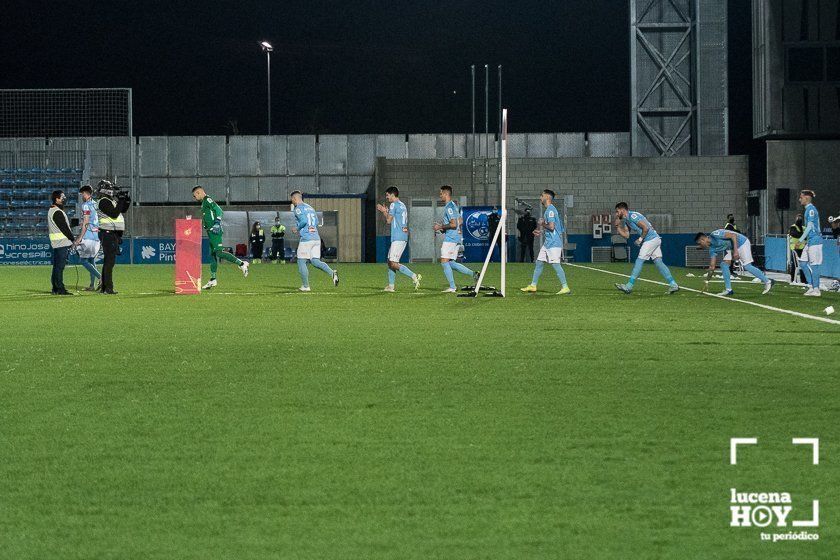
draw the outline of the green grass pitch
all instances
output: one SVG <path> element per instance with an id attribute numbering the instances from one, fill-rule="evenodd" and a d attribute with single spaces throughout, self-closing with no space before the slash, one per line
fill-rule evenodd
<path id="1" fill-rule="evenodd" d="M 510 265 L 508 299 L 463 299 L 440 293 L 445 281 L 439 265 L 412 265 L 425 279 L 417 293 L 398 275 L 396 294 L 384 294 L 385 265 L 338 265 L 342 280 L 336 289 L 322 272 L 311 270 L 312 294 L 300 294 L 296 265 L 255 264 L 247 280 L 231 265 L 220 266 L 218 289 L 195 296 L 171 296 L 173 271 L 169 266 L 116 267 L 117 296 L 50 297 L 48 268 L 0 268 L 0 559 L 525 558 L 837 558 L 840 554 L 840 379 L 840 326 L 684 291 L 667 297 L 663 286 L 640 282 L 631 297 L 612 288 L 621 277 L 568 266 L 572 296 L 554 296 L 560 285 L 547 267 L 536 295 L 517 291 L 530 280 L 531 265 Z M 791 492 L 799 516 L 812 498 L 821 500 L 819 542 L 761 542 L 759 528 L 729 528 L 729 490 Z M 735 284 L 737 297 L 819 317 L 828 304 L 840 309 L 840 294 L 804 299 L 800 290 L 781 285 L 764 297 L 757 285 Z M 760 445 L 741 448 L 738 466 L 729 465 L 730 437 L 757 437 Z M 791 445 L 792 437 L 820 437 L 821 464 L 811 465 L 809 448 Z M 676 269 L 678 282 L 698 289 L 702 281 Z M 72 266 L 65 276 L 71 290 L 77 281 Z M 629 265 L 601 267 L 629 274 Z M 652 265 L 643 277 L 660 280 Z"/>

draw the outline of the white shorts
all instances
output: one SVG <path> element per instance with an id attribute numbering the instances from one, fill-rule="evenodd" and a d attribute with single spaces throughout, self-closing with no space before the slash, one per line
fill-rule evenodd
<path id="1" fill-rule="evenodd" d="M 537 261 L 542 261 L 551 264 L 562 263 L 563 249 L 562 247 L 548 248 L 542 246 L 537 257 Z"/>
<path id="2" fill-rule="evenodd" d="M 392 241 L 389 248 L 388 257 L 387 256 L 388 261 L 398 263 L 407 245 L 407 241 Z"/>
<path id="3" fill-rule="evenodd" d="M 441 248 L 440 258 L 445 259 L 453 260 L 457 260 L 459 251 L 459 244 L 454 242 L 449 242 L 443 241 Z"/>
<path id="4" fill-rule="evenodd" d="M 661 238 L 657 237 L 657 238 L 642 243 L 638 257 L 639 258 L 645 260 L 654 260 L 658 258 L 662 258 L 661 245 Z"/>
<path id="5" fill-rule="evenodd" d="M 745 266 L 754 263 L 753 258 L 751 252 L 751 245 L 749 241 L 746 241 L 743 245 L 738 248 L 739 256 L 739 260 L 741 264 Z M 723 260 L 732 262 L 733 258 L 733 255 L 731 250 L 727 250 L 725 254 Z"/>
<path id="6" fill-rule="evenodd" d="M 799 260 L 807 262 L 813 265 L 821 265 L 823 262 L 823 248 L 822 244 L 813 244 L 808 243 L 803 250 Z"/>
<path id="7" fill-rule="evenodd" d="M 91 239 L 82 239 L 79 245 L 77 250 L 79 257 L 84 258 L 95 258 L 99 252 L 100 248 L 100 241 Z"/>
<path id="8" fill-rule="evenodd" d="M 297 259 L 301 259 L 306 260 L 315 258 L 316 259 L 320 259 L 321 253 L 321 240 L 314 240 L 312 241 L 301 241 L 298 246 L 296 255 Z"/>

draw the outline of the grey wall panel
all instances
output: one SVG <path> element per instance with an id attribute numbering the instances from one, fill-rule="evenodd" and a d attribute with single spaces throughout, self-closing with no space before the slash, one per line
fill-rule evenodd
<path id="1" fill-rule="evenodd" d="M 259 169 L 258 164 L 258 137 L 254 136 L 232 136 L 229 140 L 229 171 L 231 176 L 252 176 L 258 174 Z"/>
<path id="2" fill-rule="evenodd" d="M 554 157 L 556 153 L 554 142 L 555 141 L 554 134 L 550 133 L 529 133 L 527 136 L 527 157 Z"/>
<path id="3" fill-rule="evenodd" d="M 288 148 L 288 171 L 289 175 L 314 175 L 315 171 L 316 147 L 315 136 L 311 135 L 303 136 L 287 136 Z"/>
<path id="4" fill-rule="evenodd" d="M 348 139 L 346 135 L 323 135 L 319 137 L 318 148 L 318 172 L 322 175 L 346 175 L 348 167 Z"/>
<path id="5" fill-rule="evenodd" d="M 283 176 L 287 174 L 287 136 L 259 136 L 259 168 L 260 174 L 264 176 L 277 175 Z"/>
<path id="6" fill-rule="evenodd" d="M 169 197 L 168 202 L 191 202 L 196 204 L 196 216 L 200 216 L 200 206 L 196 203 L 192 197 L 192 190 L 196 183 L 195 178 L 174 177 L 169 179 Z M 223 192 L 217 193 L 208 184 L 203 184 L 208 194 L 214 199 L 219 200 L 223 199 Z"/>
<path id="7" fill-rule="evenodd" d="M 493 158 L 497 156 L 495 136 L 492 134 L 482 134 L 475 134 L 476 152 L 476 157 L 489 157 Z M 467 157 L 472 157 L 473 151 L 473 141 L 472 134 L 468 134 L 466 139 L 467 147 Z"/>
<path id="8" fill-rule="evenodd" d="M 318 193 L 316 181 L 316 176 L 299 176 L 289 177 L 288 184 L 288 188 L 290 192 L 294 190 L 299 190 L 305 194 L 310 193 Z"/>
<path id="9" fill-rule="evenodd" d="M 168 193 L 169 187 L 167 178 L 149 177 L 139 177 L 137 181 L 137 193 L 135 197 L 137 202 L 148 203 L 155 203 L 168 202 Z"/>
<path id="10" fill-rule="evenodd" d="M 190 196 L 190 200 L 192 201 L 191 189 L 198 184 L 202 186 L 209 195 L 214 199 L 219 201 L 223 201 L 227 199 L 227 178 L 223 177 L 204 177 L 197 181 L 194 179 L 189 179 L 184 182 L 189 186 Z"/>
<path id="11" fill-rule="evenodd" d="M 254 201 L 259 199 L 259 194 L 258 177 L 231 177 L 229 186 L 230 196 L 230 202 Z"/>
<path id="12" fill-rule="evenodd" d="M 435 134 L 435 145 L 434 149 L 435 157 L 439 159 L 446 159 L 454 157 L 453 152 L 453 134 Z"/>
<path id="13" fill-rule="evenodd" d="M 404 135 L 394 134 L 389 135 L 378 135 L 376 138 L 376 156 L 392 159 L 402 159 L 406 158 L 407 148 Z"/>
<path id="14" fill-rule="evenodd" d="M 452 146 L 453 158 L 467 158 L 467 139 L 469 135 L 465 134 L 452 134 Z"/>
<path id="15" fill-rule="evenodd" d="M 134 139 L 129 137 L 108 137 L 106 141 L 107 145 L 108 165 L 109 169 L 108 174 L 112 176 L 116 175 L 119 181 L 128 184 L 130 183 L 131 169 L 131 150 L 135 148 Z"/>
<path id="16" fill-rule="evenodd" d="M 582 133 L 558 133 L 555 140 L 556 150 L 557 157 L 583 157 L 585 154 L 585 135 Z"/>
<path id="17" fill-rule="evenodd" d="M 351 175 L 371 175 L 374 173 L 376 154 L 376 137 L 373 135 L 351 135 L 348 139 L 348 173 Z"/>
<path id="18" fill-rule="evenodd" d="M 432 134 L 413 134 L 408 136 L 408 157 L 414 159 L 436 158 L 436 136 Z M 444 158 L 447 156 L 439 156 Z"/>
<path id="19" fill-rule="evenodd" d="M 167 156 L 167 137 L 155 136 L 157 137 L 140 137 L 139 142 L 138 160 L 139 172 L 140 176 L 162 177 L 168 175 Z"/>
<path id="20" fill-rule="evenodd" d="M 90 153 L 90 177 L 91 181 L 96 181 L 110 177 L 110 160 L 108 146 L 108 139 L 105 137 L 91 137 L 87 139 L 87 149 Z M 51 164 L 52 168 L 57 166 Z"/>
<path id="21" fill-rule="evenodd" d="M 322 194 L 346 194 L 348 191 L 348 184 L 347 177 L 343 176 L 331 176 L 321 175 L 319 178 L 319 187 L 318 192 Z"/>
<path id="22" fill-rule="evenodd" d="M 521 133 L 509 133 L 507 143 L 508 157 L 527 157 L 527 153 L 528 135 Z"/>
<path id="23" fill-rule="evenodd" d="M 199 176 L 225 176 L 227 164 L 226 161 L 227 139 L 223 136 L 198 136 L 197 141 L 198 165 L 197 172 Z"/>
<path id="24" fill-rule="evenodd" d="M 287 201 L 289 197 L 288 180 L 286 177 L 260 177 L 258 186 L 259 190 L 259 196 L 258 200 L 265 202 L 276 202 Z"/>
<path id="25" fill-rule="evenodd" d="M 348 179 L 348 193 L 360 194 L 365 193 L 374 185 L 374 176 L 350 176 Z"/>
<path id="26" fill-rule="evenodd" d="M 630 156 L 630 133 L 589 133 L 589 149 L 591 157 L 626 157 Z"/>
<path id="27" fill-rule="evenodd" d="M 197 174 L 197 148 L 196 137 L 192 136 L 187 137 L 181 136 L 172 136 L 168 138 L 168 151 L 169 175 L 172 177 L 195 177 Z"/>

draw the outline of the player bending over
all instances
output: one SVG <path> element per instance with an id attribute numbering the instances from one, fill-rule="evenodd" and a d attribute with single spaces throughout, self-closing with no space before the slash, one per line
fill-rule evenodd
<path id="1" fill-rule="evenodd" d="M 193 198 L 201 203 L 202 219 L 203 226 L 207 233 L 209 240 L 212 260 L 210 265 L 211 277 L 208 283 L 204 285 L 202 289 L 210 289 L 217 286 L 217 275 L 219 259 L 233 263 L 241 269 L 243 276 L 248 277 L 248 263 L 239 259 L 232 254 L 224 250 L 223 241 L 223 230 L 221 224 L 223 212 L 219 205 L 209 197 L 201 186 L 195 186 L 192 191 Z"/>
<path id="2" fill-rule="evenodd" d="M 460 212 L 457 205 L 452 199 L 452 187 L 448 185 L 440 186 L 439 199 L 445 204 L 444 211 L 444 223 L 435 223 L 433 229 L 437 232 L 444 232 L 444 240 L 441 247 L 441 256 L 440 261 L 446 278 L 449 284 L 448 288 L 442 291 L 446 293 L 453 293 L 457 291 L 454 279 L 453 270 L 470 276 L 477 281 L 478 273 L 457 262 L 458 248 L 462 241 Z"/>
<path id="3" fill-rule="evenodd" d="M 419 287 L 422 276 L 414 273 L 405 266 L 399 263 L 408 241 L 408 213 L 405 204 L 399 200 L 399 190 L 393 186 L 386 189 L 385 196 L 389 206 L 377 204 L 377 210 L 383 214 L 390 228 L 391 241 L 388 254 L 388 284 L 384 290 L 386 292 L 395 292 L 395 286 L 396 272 L 400 272 L 412 280 L 416 291 Z"/>
<path id="4" fill-rule="evenodd" d="M 332 277 L 334 286 L 338 286 L 339 282 L 338 273 L 320 260 L 321 240 L 318 231 L 318 219 L 316 211 L 309 205 L 303 202 L 302 192 L 297 190 L 292 192 L 290 197 L 297 226 L 293 231 L 300 234 L 300 239 L 296 255 L 299 273 L 303 282 L 299 290 L 303 292 L 311 291 L 309 284 L 309 275 L 307 265 L 309 263 L 328 274 Z"/>
<path id="5" fill-rule="evenodd" d="M 570 293 L 562 263 L 564 225 L 553 202 L 556 194 L 551 190 L 547 189 L 540 194 L 540 200 L 545 208 L 544 214 L 538 223 L 538 229 L 533 232 L 536 237 L 544 232 L 543 244 L 538 255 L 531 283 L 525 288 L 520 289 L 524 292 L 536 292 L 538 281 L 546 263 L 551 264 L 560 280 L 562 288 L 557 295 L 565 295 Z"/>
<path id="6" fill-rule="evenodd" d="M 822 242 L 819 215 L 813 201 L 815 194 L 813 190 L 805 189 L 800 192 L 799 201 L 804 208 L 805 229 L 798 242 L 806 244 L 799 257 L 800 269 L 804 272 L 806 279 L 812 287 L 803 294 L 806 296 L 821 297 L 820 280 L 820 270 L 823 259 Z"/>
<path id="7" fill-rule="evenodd" d="M 695 242 L 702 247 L 709 249 L 711 259 L 705 283 L 702 291 L 706 291 L 710 279 L 715 271 L 718 257 L 722 255 L 721 268 L 724 280 L 725 290 L 717 295 L 726 296 L 731 296 L 734 292 L 731 285 L 731 263 L 740 260 L 744 270 L 750 273 L 764 283 L 763 295 L 767 293 L 772 289 L 772 281 L 767 278 L 765 274 L 752 264 L 751 245 L 747 237 L 737 232 L 723 229 L 719 229 L 707 234 L 701 232 L 696 235 Z"/>
<path id="8" fill-rule="evenodd" d="M 640 251 L 629 279 L 626 284 L 615 284 L 616 288 L 625 293 L 630 294 L 646 260 L 653 261 L 657 269 L 669 285 L 668 295 L 677 292 L 679 287 L 662 259 L 661 244 L 661 238 L 643 214 L 629 210 L 626 202 L 620 202 L 615 206 L 616 214 L 615 225 L 619 234 L 626 239 L 629 239 L 631 231 L 639 235 L 635 244 L 640 247 Z"/>

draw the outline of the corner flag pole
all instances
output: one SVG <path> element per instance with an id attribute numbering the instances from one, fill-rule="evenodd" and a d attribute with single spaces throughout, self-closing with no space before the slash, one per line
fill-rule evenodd
<path id="1" fill-rule="evenodd" d="M 501 225 L 501 239 L 502 243 L 501 248 L 501 295 L 505 298 L 506 290 L 506 279 L 507 245 L 506 231 L 507 215 L 506 198 L 507 176 L 507 109 L 502 109 L 502 129 L 500 137 L 501 155 Z"/>

